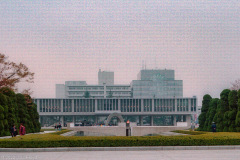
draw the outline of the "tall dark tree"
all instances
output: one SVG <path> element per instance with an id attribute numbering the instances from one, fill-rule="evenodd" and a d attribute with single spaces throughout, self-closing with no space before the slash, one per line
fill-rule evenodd
<path id="1" fill-rule="evenodd" d="M 37 111 L 37 106 L 33 102 L 30 96 L 28 95 L 24 95 L 19 93 L 15 94 L 12 89 L 4 87 L 0 88 L 0 136 L 5 136 L 10 135 L 10 127 L 14 124 L 19 130 L 20 123 L 24 123 L 26 130 L 27 133 L 34 132 L 39 132 L 40 130 L 39 115 Z"/>
<path id="2" fill-rule="evenodd" d="M 24 95 L 23 95 L 19 93 L 17 94 L 16 95 L 17 102 L 18 108 L 18 114 L 20 123 L 23 123 L 24 124 L 26 128 L 26 129 L 27 134 L 30 130 L 29 121 L 31 121 L 30 117 L 28 113 L 27 105 Z"/>
<path id="3" fill-rule="evenodd" d="M 2 93 L 7 97 L 8 109 L 9 114 L 8 121 L 9 126 L 12 126 L 13 124 L 17 127 L 21 126 L 19 124 L 18 108 L 17 104 L 16 95 L 13 90 L 7 87 L 2 87 L 4 88 L 0 88 L 0 93 Z"/>
<path id="4" fill-rule="evenodd" d="M 217 109 L 217 107 L 219 100 L 218 98 L 213 98 L 215 99 L 211 99 L 209 109 L 207 113 L 206 123 L 207 129 L 207 131 L 211 131 L 212 130 L 211 128 L 213 121 L 214 123 L 213 119 L 216 113 Z"/>
<path id="5" fill-rule="evenodd" d="M 200 113 L 199 120 L 199 130 L 207 130 L 207 126 L 205 126 L 206 116 L 209 108 L 210 102 L 212 98 L 209 94 L 205 94 L 207 95 L 204 95 L 202 102 L 201 115 Z"/>
<path id="6" fill-rule="evenodd" d="M 39 119 L 39 115 L 37 111 L 37 107 L 36 104 L 33 103 L 32 98 L 28 95 L 24 95 L 25 99 L 27 103 L 27 108 L 28 114 L 31 120 L 30 122 L 28 119 L 28 124 L 29 130 L 27 131 L 32 132 L 39 132 L 41 127 L 40 126 Z"/>
<path id="7" fill-rule="evenodd" d="M 238 112 L 237 113 L 235 122 L 236 128 L 237 131 L 240 132 L 240 90 L 239 88 L 238 92 L 237 96 L 238 94 L 238 100 L 237 104 L 238 108 Z"/>
<path id="8" fill-rule="evenodd" d="M 227 125 L 229 126 L 228 131 L 232 132 L 236 131 L 236 127 L 235 122 L 238 109 L 237 105 L 238 97 L 237 92 L 236 90 L 232 90 L 229 94 L 228 98 L 229 106 L 229 111 L 225 113 L 228 113 L 228 123 Z"/>
<path id="9" fill-rule="evenodd" d="M 217 109 L 217 112 L 214 117 L 214 122 L 216 122 L 217 126 L 217 131 L 228 131 L 228 127 L 227 122 L 223 122 L 225 121 L 223 120 L 229 116 L 226 114 L 225 114 L 229 109 L 228 96 L 230 92 L 230 90 L 229 89 L 225 89 L 221 92 L 220 97 L 220 98 Z"/>
<path id="10" fill-rule="evenodd" d="M 0 136 L 4 136 L 5 132 L 4 129 L 4 117 L 5 119 L 4 112 L 4 106 L 3 108 L 0 104 Z"/>
<path id="11" fill-rule="evenodd" d="M 9 134 L 9 130 L 8 132 L 9 128 L 7 119 L 8 117 L 8 109 L 6 96 L 4 94 L 0 93 L 0 101 L 1 109 L 0 109 L 3 115 L 1 116 L 0 121 L 1 121 L 0 124 L 2 121 L 1 127 L 0 127 L 2 131 L 1 130 L 1 135 L 7 135 Z"/>

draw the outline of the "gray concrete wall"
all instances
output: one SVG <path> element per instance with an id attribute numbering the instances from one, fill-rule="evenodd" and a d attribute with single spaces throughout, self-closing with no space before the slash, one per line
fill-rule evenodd
<path id="1" fill-rule="evenodd" d="M 81 126 L 77 127 L 68 127 L 69 130 L 80 131 L 88 132 L 97 133 L 110 135 L 117 136 L 126 136 L 126 131 L 125 127 L 111 126 Z"/>
<path id="2" fill-rule="evenodd" d="M 132 127 L 131 130 L 132 128 L 131 135 L 134 136 L 144 136 L 150 134 L 160 134 L 162 132 L 167 132 L 177 130 L 182 130 L 187 129 L 190 127 L 185 127 L 169 126 L 138 126 L 136 127 Z"/>
<path id="3" fill-rule="evenodd" d="M 88 126 L 70 127 L 68 124 L 68 128 L 69 130 L 80 131 L 96 133 L 105 134 L 116 136 L 126 136 L 126 127 L 112 126 Z M 134 126 L 136 127 L 131 127 L 131 136 L 144 136 L 150 134 L 159 134 L 162 132 L 167 132 L 177 130 L 182 130 L 190 128 L 188 127 L 190 126 L 185 127 L 169 126 Z"/>

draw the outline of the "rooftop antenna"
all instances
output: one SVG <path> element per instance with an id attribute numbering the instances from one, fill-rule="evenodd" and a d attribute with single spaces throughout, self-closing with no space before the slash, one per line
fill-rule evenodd
<path id="1" fill-rule="evenodd" d="M 146 60 L 145 62 L 145 71 L 146 69 Z"/>
<path id="2" fill-rule="evenodd" d="M 144 60 L 142 60 L 142 71 L 144 68 Z"/>

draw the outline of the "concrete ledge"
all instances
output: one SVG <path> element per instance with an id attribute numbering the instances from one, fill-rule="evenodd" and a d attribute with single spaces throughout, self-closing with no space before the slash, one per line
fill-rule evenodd
<path id="1" fill-rule="evenodd" d="M 151 151 L 170 150 L 240 150 L 240 146 L 238 145 L 234 146 L 234 145 L 230 146 L 167 146 L 139 147 L 71 147 L 51 148 L 0 148 L 0 152 L 58 152 L 77 151 Z"/>

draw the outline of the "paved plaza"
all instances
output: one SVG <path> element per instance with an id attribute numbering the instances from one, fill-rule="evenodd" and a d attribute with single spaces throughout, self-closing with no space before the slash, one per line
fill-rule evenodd
<path id="1" fill-rule="evenodd" d="M 167 151 L 161 150 L 163 151 L 86 151 L 64 152 L 0 152 L 0 160 L 129 160 L 167 160 L 239 160 L 240 154 L 239 150 L 165 150 Z"/>

